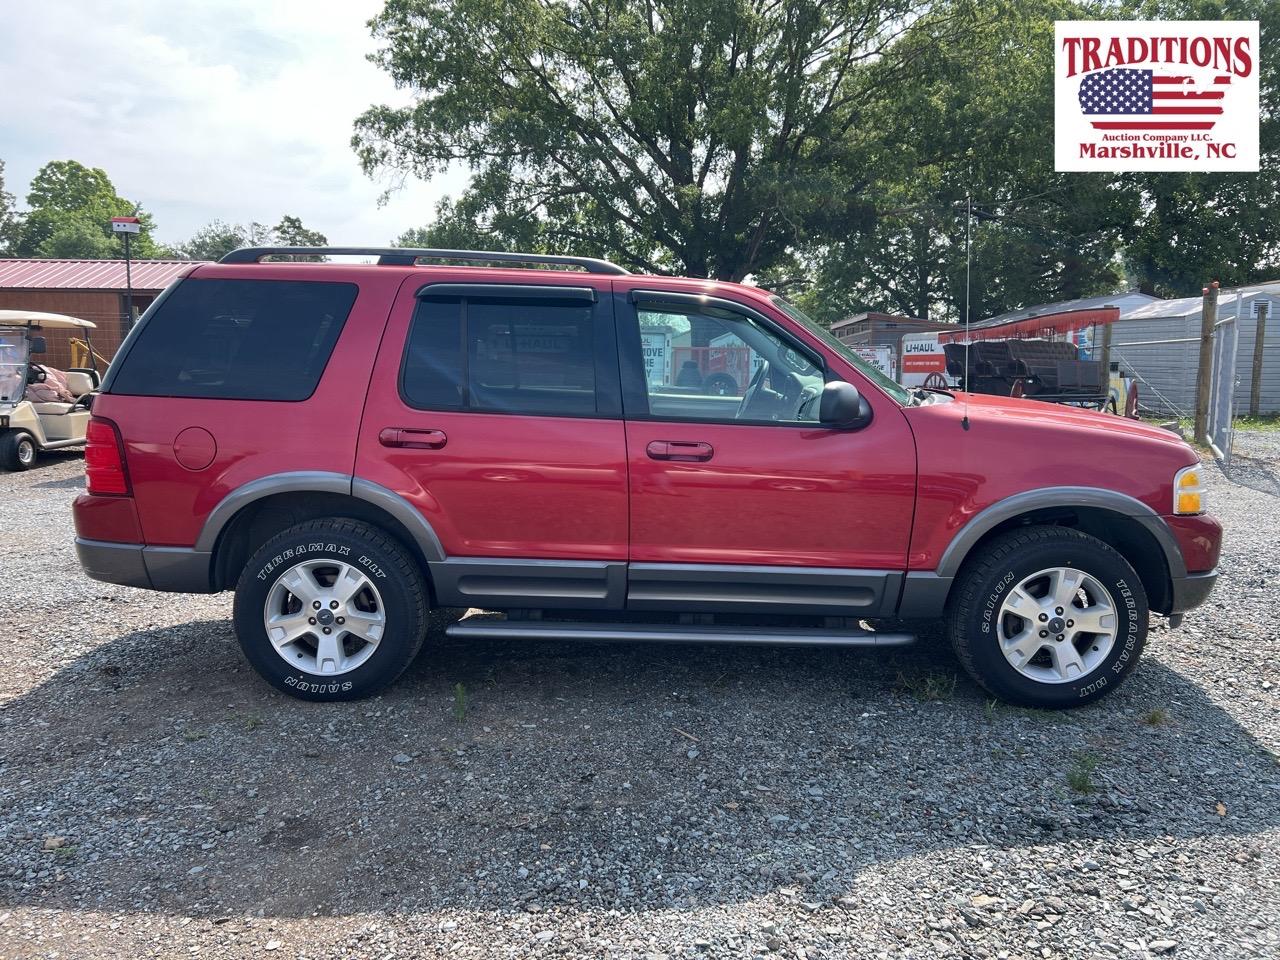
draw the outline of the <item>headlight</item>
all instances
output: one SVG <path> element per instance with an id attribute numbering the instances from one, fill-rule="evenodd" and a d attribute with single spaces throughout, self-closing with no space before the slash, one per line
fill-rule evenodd
<path id="1" fill-rule="evenodd" d="M 1194 464 L 1178 471 L 1174 479 L 1174 498 L 1173 513 L 1180 515 L 1193 515 L 1205 513 L 1207 492 L 1202 480 L 1201 464 Z"/>

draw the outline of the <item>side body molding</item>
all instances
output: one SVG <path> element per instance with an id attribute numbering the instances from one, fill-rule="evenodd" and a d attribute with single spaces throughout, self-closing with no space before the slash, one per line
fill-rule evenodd
<path id="1" fill-rule="evenodd" d="M 952 582 L 970 551 L 981 538 L 1001 523 L 1023 514 L 1039 510 L 1064 507 L 1082 507 L 1108 510 L 1139 522 L 1161 547 L 1171 578 L 1175 582 L 1187 576 L 1185 561 L 1173 534 L 1152 508 L 1131 496 L 1116 491 L 1087 487 L 1062 486 L 1031 490 L 1016 494 L 989 506 L 972 517 L 956 534 L 944 552 L 935 571 L 912 571 L 906 576 L 898 614 L 904 617 L 936 618 L 943 614 Z"/>

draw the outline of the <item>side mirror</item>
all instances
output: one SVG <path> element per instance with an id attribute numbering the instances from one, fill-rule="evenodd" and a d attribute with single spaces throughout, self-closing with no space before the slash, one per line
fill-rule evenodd
<path id="1" fill-rule="evenodd" d="M 825 384 L 820 400 L 819 411 L 819 419 L 822 424 L 838 429 L 859 429 L 869 424 L 872 418 L 872 412 L 870 406 L 853 385 L 843 381 L 833 381 Z"/>
<path id="2" fill-rule="evenodd" d="M 47 352 L 47 342 L 45 336 L 31 336 L 29 340 L 30 354 L 43 354 Z"/>

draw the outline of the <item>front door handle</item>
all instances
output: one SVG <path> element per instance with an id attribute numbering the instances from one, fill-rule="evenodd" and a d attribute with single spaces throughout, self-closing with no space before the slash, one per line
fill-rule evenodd
<path id="1" fill-rule="evenodd" d="M 444 431 L 433 429 L 396 428 L 390 427 L 381 430 L 378 437 L 379 443 L 386 447 L 393 447 L 417 449 L 440 449 L 446 445 L 447 437 Z"/>
<path id="2" fill-rule="evenodd" d="M 653 441 L 647 444 L 646 451 L 650 459 L 661 460 L 695 462 L 705 462 L 712 459 L 714 451 L 711 444 L 703 442 L 681 441 Z"/>

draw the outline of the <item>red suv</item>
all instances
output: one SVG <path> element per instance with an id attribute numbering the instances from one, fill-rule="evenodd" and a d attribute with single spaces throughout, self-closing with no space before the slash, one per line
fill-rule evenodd
<path id="1" fill-rule="evenodd" d="M 864 620 L 943 618 L 963 666 L 992 694 L 1022 704 L 1056 708 L 1086 703 L 1115 689 L 1139 661 L 1151 610 L 1175 619 L 1205 599 L 1215 582 L 1221 526 L 1207 514 L 1198 457 L 1174 435 L 1130 420 L 1031 401 L 905 389 L 876 371 L 787 302 L 757 287 L 635 274 L 603 261 L 572 257 L 409 249 L 266 248 L 235 251 L 217 264 L 195 266 L 147 309 L 109 369 L 88 431 L 87 492 L 75 501 L 78 557 L 92 578 L 180 593 L 235 590 L 234 623 L 246 656 L 272 685 L 303 698 L 332 701 L 371 695 L 398 677 L 422 646 L 431 607 L 503 610 L 506 617 L 465 618 L 446 628 L 453 637 L 620 639 L 855 646 L 910 643 L 910 632 L 875 633 Z M 280 262 L 276 257 L 376 254 L 376 263 Z M 699 361 L 716 353 L 734 359 L 732 385 L 716 365 Z"/>

